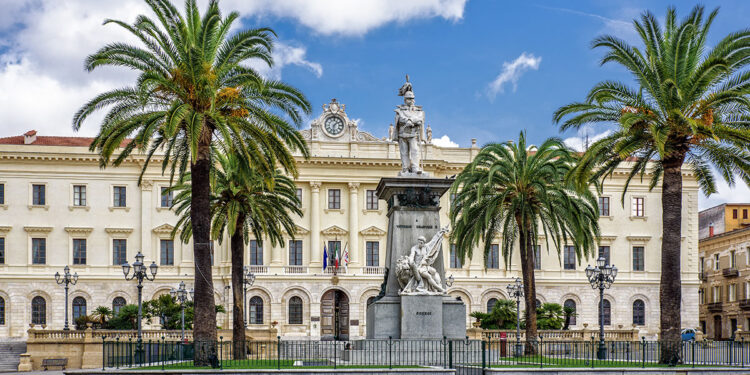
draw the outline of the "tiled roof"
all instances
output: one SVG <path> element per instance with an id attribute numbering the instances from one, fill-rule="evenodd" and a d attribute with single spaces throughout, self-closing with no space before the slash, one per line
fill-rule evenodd
<path id="1" fill-rule="evenodd" d="M 94 138 L 88 137 L 75 137 L 53 136 L 36 136 L 34 141 L 29 145 L 54 146 L 66 146 L 89 147 Z M 0 138 L 0 144 L 13 145 L 23 145 L 25 144 L 23 135 L 19 136 L 13 136 Z M 131 139 L 126 139 L 121 143 L 120 147 L 124 147 Z"/>

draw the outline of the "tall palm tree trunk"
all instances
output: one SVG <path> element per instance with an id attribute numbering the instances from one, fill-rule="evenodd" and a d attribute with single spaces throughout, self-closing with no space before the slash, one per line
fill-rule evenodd
<path id="1" fill-rule="evenodd" d="M 660 363 L 676 363 L 679 359 L 679 350 L 681 323 L 681 313 L 680 309 L 681 301 L 681 224 L 682 202 L 682 180 L 681 169 L 684 159 L 680 157 L 675 160 L 665 161 L 662 190 L 663 218 L 663 228 L 661 262 L 660 304 L 660 318 L 661 342 Z"/>
<path id="2" fill-rule="evenodd" d="M 245 352 L 246 330 L 244 318 L 245 314 L 244 310 L 243 287 L 244 243 L 242 222 L 246 219 L 240 215 L 237 220 L 237 226 L 231 238 L 231 277 L 233 300 L 233 359 L 245 359 L 246 351 Z"/>
<path id="3" fill-rule="evenodd" d="M 191 208 L 191 219 L 193 231 L 193 239 L 195 270 L 194 283 L 194 321 L 193 336 L 195 343 L 195 366 L 209 366 L 211 356 L 217 354 L 216 348 L 217 342 L 216 316 L 211 261 L 210 230 L 210 180 L 209 176 L 211 165 L 210 149 L 211 139 L 210 131 L 204 130 L 199 142 L 196 161 L 191 164 L 192 181 L 191 186 L 192 201 Z"/>
<path id="4" fill-rule="evenodd" d="M 522 276 L 523 280 L 525 303 L 526 307 L 524 312 L 525 318 L 525 335 L 526 337 L 525 354 L 536 354 L 536 349 L 538 332 L 537 331 L 536 300 L 535 282 L 534 273 L 533 240 L 529 234 L 531 231 L 527 229 L 523 229 L 519 231 L 519 239 Z"/>

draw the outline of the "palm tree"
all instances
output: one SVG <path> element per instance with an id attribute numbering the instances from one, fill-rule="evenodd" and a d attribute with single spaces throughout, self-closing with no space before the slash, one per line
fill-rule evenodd
<path id="1" fill-rule="evenodd" d="M 592 253 L 599 234 L 598 219 L 598 207 L 595 196 L 586 188 L 577 190 L 575 184 L 565 178 L 576 161 L 573 155 L 558 138 L 547 139 L 540 147 L 527 146 L 525 133 L 521 132 L 518 144 L 512 142 L 489 144 L 483 147 L 477 156 L 456 178 L 451 190 L 456 195 L 450 213 L 453 230 L 451 236 L 460 257 L 472 257 L 474 247 L 483 244 L 485 260 L 490 252 L 492 240 L 499 235 L 502 239 L 502 252 L 507 268 L 518 239 L 526 307 L 525 312 L 527 353 L 534 353 L 537 336 L 536 303 L 533 250 L 538 244 L 538 239 L 543 235 L 549 250 L 550 240 L 559 253 L 561 246 L 568 244 L 574 246 L 578 260 Z"/>
<path id="2" fill-rule="evenodd" d="M 301 216 L 300 202 L 296 195 L 296 186 L 293 180 L 276 170 L 270 177 L 263 174 L 232 152 L 218 152 L 213 155 L 218 165 L 211 171 L 211 235 L 221 243 L 225 233 L 230 237 L 233 302 L 233 356 L 236 360 L 245 358 L 246 341 L 244 316 L 243 285 L 244 249 L 251 231 L 259 241 L 266 235 L 273 246 L 282 245 L 284 231 L 293 237 L 296 227 L 291 213 Z M 181 229 L 181 238 L 185 243 L 190 240 L 192 228 L 190 212 L 191 198 L 191 175 L 187 174 L 184 181 L 173 189 L 179 191 L 173 202 L 176 212 L 180 217 L 174 233 Z"/>
<path id="3" fill-rule="evenodd" d="M 92 318 L 98 322 L 103 328 L 106 324 L 108 318 L 113 316 L 113 312 L 108 307 L 104 306 L 98 306 L 91 314 Z"/>
<path id="4" fill-rule="evenodd" d="M 612 173 L 622 162 L 634 157 L 629 178 L 623 190 L 622 202 L 630 180 L 637 175 L 651 174 L 650 189 L 657 187 L 661 181 L 663 234 L 661 248 L 660 324 L 662 347 L 660 358 L 661 363 L 674 363 L 678 360 L 679 346 L 666 344 L 679 342 L 681 323 L 681 274 L 682 168 L 692 171 L 704 193 L 708 195 L 716 192 L 715 169 L 732 186 L 737 175 L 750 184 L 750 116 L 750 73 L 743 71 L 749 61 L 750 30 L 746 29 L 726 36 L 709 48 L 706 44 L 706 37 L 719 9 L 714 10 L 705 18 L 703 6 L 696 6 L 686 18 L 678 23 L 675 8 L 668 8 L 663 28 L 652 13 L 646 12 L 633 24 L 645 46 L 638 48 L 614 36 L 600 36 L 591 45 L 605 49 L 602 63 L 614 62 L 628 70 L 636 82 L 636 87 L 614 81 L 605 81 L 594 85 L 584 102 L 576 102 L 562 107 L 555 112 L 554 119 L 565 130 L 591 123 L 618 124 L 615 132 L 593 144 L 585 154 L 576 173 L 581 182 L 601 181 Z"/>
<path id="5" fill-rule="evenodd" d="M 120 42 L 109 44 L 86 58 L 85 67 L 89 72 L 101 66 L 120 66 L 139 72 L 134 86 L 111 90 L 97 96 L 83 106 L 73 117 L 73 126 L 77 131 L 89 116 L 98 110 L 109 108 L 89 149 L 100 153 L 102 166 L 120 164 L 136 150 L 147 155 L 143 171 L 155 154 L 163 152 L 162 172 L 169 168 L 171 178 L 183 176 L 189 165 L 193 180 L 191 214 L 195 268 L 196 324 L 194 328 L 194 340 L 209 345 L 209 352 L 215 349 L 216 329 L 210 247 L 209 173 L 211 168 L 211 146 L 214 136 L 232 147 L 260 171 L 271 172 L 278 166 L 267 163 L 268 159 L 258 151 L 262 147 L 279 151 L 290 147 L 301 152 L 306 158 L 309 154 L 302 136 L 290 122 L 300 126 L 303 113 L 311 113 L 310 104 L 299 91 L 283 83 L 264 79 L 248 66 L 247 62 L 257 60 L 271 65 L 274 32 L 267 28 L 241 30 L 230 36 L 231 25 L 240 17 L 235 11 L 223 18 L 216 0 L 209 1 L 205 14 L 201 15 L 194 0 L 186 0 L 185 11 L 182 15 L 168 0 L 145 0 L 157 18 L 140 15 L 132 25 L 118 20 L 106 20 L 105 24 L 113 23 L 126 29 L 140 41 L 139 46 Z M 196 359 L 198 366 L 207 364 L 210 353 L 200 349 Z M 276 159 L 286 171 L 296 171 L 294 160 Z"/>

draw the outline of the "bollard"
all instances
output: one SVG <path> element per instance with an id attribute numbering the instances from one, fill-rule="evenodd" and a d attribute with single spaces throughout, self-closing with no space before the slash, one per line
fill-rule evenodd
<path id="1" fill-rule="evenodd" d="M 483 339 L 481 343 L 482 355 L 482 369 L 485 369 L 486 367 L 486 343 Z"/>
<path id="2" fill-rule="evenodd" d="M 646 348 L 645 336 L 642 336 L 642 368 L 645 368 Z"/>
<path id="3" fill-rule="evenodd" d="M 106 361 L 106 335 L 103 335 L 102 338 L 102 371 L 106 370 L 105 369 Z"/>
<path id="4" fill-rule="evenodd" d="M 277 369 L 280 369 L 281 351 L 281 343 L 280 336 L 277 336 Z"/>
<path id="5" fill-rule="evenodd" d="M 448 352 L 449 364 L 449 368 L 453 369 L 453 342 L 454 341 L 450 340 L 448 342 L 448 348 L 449 354 Z"/>
<path id="6" fill-rule="evenodd" d="M 543 366 L 543 348 L 542 335 L 539 335 L 539 342 L 538 349 L 538 353 L 540 357 L 540 368 L 544 367 Z"/>
<path id="7" fill-rule="evenodd" d="M 164 371 L 165 363 L 165 337 L 163 336 L 161 338 L 162 340 L 162 344 L 160 349 L 161 355 L 161 365 L 162 371 Z"/>
<path id="8" fill-rule="evenodd" d="M 392 369 L 392 336 L 389 336 L 388 338 L 389 352 L 388 356 L 389 362 L 389 369 Z"/>

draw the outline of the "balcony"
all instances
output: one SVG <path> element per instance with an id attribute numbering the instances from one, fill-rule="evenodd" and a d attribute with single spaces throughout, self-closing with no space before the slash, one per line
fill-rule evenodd
<path id="1" fill-rule="evenodd" d="M 285 274 L 306 274 L 307 272 L 307 267 L 305 266 L 284 266 L 284 270 Z"/>
<path id="2" fill-rule="evenodd" d="M 723 311 L 723 303 L 721 302 L 713 302 L 715 303 L 711 303 L 707 304 L 707 310 L 710 312 L 719 312 Z"/>
<path id="3" fill-rule="evenodd" d="M 385 267 L 380 267 L 368 266 L 363 268 L 363 274 L 366 275 L 383 275 L 385 272 Z"/>
<path id="4" fill-rule="evenodd" d="M 249 266 L 249 271 L 255 274 L 263 274 L 268 273 L 268 266 L 262 265 L 253 265 Z"/>
<path id="5" fill-rule="evenodd" d="M 328 274 L 332 275 L 335 274 L 339 275 L 346 274 L 348 273 L 346 268 L 340 266 L 337 270 L 334 266 L 330 266 L 323 270 L 323 274 Z"/>
<path id="6" fill-rule="evenodd" d="M 750 310 L 750 299 L 744 299 L 739 301 L 739 305 L 740 309 L 745 310 Z"/>
<path id="7" fill-rule="evenodd" d="M 737 269 L 732 267 L 733 268 L 724 268 L 722 271 L 722 275 L 725 277 L 736 277 L 740 274 L 739 273 Z"/>

